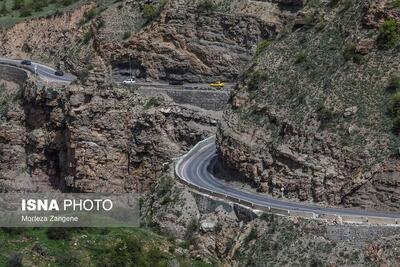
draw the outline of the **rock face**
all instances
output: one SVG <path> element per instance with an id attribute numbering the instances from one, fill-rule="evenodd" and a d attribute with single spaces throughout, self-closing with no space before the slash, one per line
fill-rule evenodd
<path id="1" fill-rule="evenodd" d="M 146 223 L 175 238 L 176 249 L 171 252 L 177 255 L 189 255 L 193 257 L 206 259 L 215 258 L 224 266 L 283 266 L 289 263 L 292 265 L 321 266 L 325 264 L 329 266 L 350 265 L 355 266 L 378 265 L 382 261 L 387 266 L 396 266 L 400 260 L 400 255 L 396 251 L 399 241 L 400 229 L 390 226 L 355 225 L 333 224 L 322 221 L 257 213 L 235 204 L 221 201 L 189 190 L 171 177 L 166 171 L 149 193 L 142 207 L 142 214 Z"/>
<path id="2" fill-rule="evenodd" d="M 159 19 L 130 38 L 127 42 L 113 46 L 103 45 L 104 54 L 109 54 L 111 62 L 115 65 L 121 64 L 131 58 L 139 77 L 144 77 L 148 76 L 159 79 L 176 79 L 194 82 L 211 81 L 217 78 L 225 80 L 232 80 L 236 78 L 242 68 L 251 58 L 253 54 L 253 49 L 259 40 L 270 38 L 274 35 L 274 27 L 254 17 L 242 15 L 230 15 L 223 12 L 211 11 L 203 13 L 197 10 L 198 2 L 194 1 L 171 1 L 171 4 L 167 4 Z"/>
<path id="3" fill-rule="evenodd" d="M 271 39 L 280 31 L 288 20 L 294 16 L 295 12 L 286 11 L 278 6 L 293 5 L 302 6 L 302 1 L 232 1 L 228 3 L 221 1 L 213 1 L 213 6 L 207 7 L 202 7 L 202 1 L 176 1 L 171 1 L 165 6 L 158 19 L 131 37 L 128 41 L 118 44 L 106 44 L 102 46 L 103 54 L 108 55 L 109 60 L 115 68 L 125 69 L 129 66 L 128 59 L 131 58 L 131 65 L 139 77 L 150 77 L 158 79 L 184 80 L 191 82 L 209 82 L 218 79 L 229 81 L 235 80 L 245 65 L 252 59 L 257 43 L 264 39 Z"/>
<path id="4" fill-rule="evenodd" d="M 246 72 L 231 99 L 230 107 L 225 113 L 217 138 L 219 152 L 224 164 L 237 170 L 259 185 L 259 190 L 278 196 L 283 186 L 285 197 L 306 201 L 323 202 L 332 205 L 340 205 L 382 210 L 400 211 L 400 173 L 398 169 L 400 162 L 398 155 L 399 137 L 392 129 L 392 119 L 387 112 L 391 95 L 386 89 L 392 72 L 398 68 L 398 54 L 393 50 L 383 51 L 377 49 L 371 36 L 377 29 L 366 29 L 362 34 L 354 27 L 361 27 L 364 22 L 356 18 L 370 17 L 364 1 L 356 1 L 355 5 L 344 9 L 340 4 L 335 8 L 323 4 L 316 14 L 311 6 L 304 10 L 304 14 L 314 14 L 314 23 L 296 29 L 282 39 L 274 41 Z M 368 49 L 357 50 L 357 44 L 368 44 Z M 348 20 L 343 17 L 354 18 Z"/>
<path id="5" fill-rule="evenodd" d="M 69 70 L 87 84 L 111 82 L 110 70 L 113 66 L 116 76 L 128 75 L 131 66 L 136 76 L 143 78 L 184 80 L 194 82 L 214 81 L 218 78 L 227 81 L 235 80 L 242 69 L 252 58 L 259 41 L 272 38 L 283 29 L 288 20 L 294 16 L 297 12 L 284 7 L 301 6 L 302 1 L 214 1 L 212 6 L 200 7 L 204 0 L 171 0 L 164 6 L 159 5 L 160 1 L 130 1 L 124 0 L 106 5 L 89 3 L 64 14 L 20 23 L 0 33 L 0 55 L 14 58 L 30 58 Z M 151 19 L 146 17 L 143 10 L 146 3 L 159 9 L 159 15 Z"/>
<path id="6" fill-rule="evenodd" d="M 105 192 L 146 191 L 162 169 L 163 163 L 181 154 L 193 144 L 211 134 L 216 125 L 215 114 L 172 104 L 159 99 L 145 99 L 125 89 L 107 88 L 92 88 L 77 86 L 55 89 L 37 85 L 30 81 L 25 87 L 20 102 L 4 114 L 3 120 L 0 124 L 0 141 L 2 180 L 12 180 L 15 172 L 20 172 L 28 184 L 34 183 L 33 190 L 47 190 L 53 188 L 69 191 L 84 192 Z"/>

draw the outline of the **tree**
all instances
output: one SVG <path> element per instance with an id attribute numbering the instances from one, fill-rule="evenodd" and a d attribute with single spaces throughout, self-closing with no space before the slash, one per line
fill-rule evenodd
<path id="1" fill-rule="evenodd" d="M 24 5 L 24 0 L 15 0 L 13 1 L 13 5 L 12 9 L 15 10 L 20 10 Z"/>
<path id="2" fill-rule="evenodd" d="M 6 5 L 6 1 L 3 1 L 0 11 L 1 16 L 2 15 L 6 15 L 8 12 Z"/>
<path id="3" fill-rule="evenodd" d="M 394 19 L 390 19 L 385 21 L 379 30 L 379 35 L 377 41 L 378 47 L 382 49 L 389 49 L 394 47 L 399 43 L 400 39 L 400 35 L 399 31 L 400 27 L 398 22 Z"/>
<path id="4" fill-rule="evenodd" d="M 143 13 L 145 18 L 149 21 L 150 21 L 157 17 L 158 13 L 158 12 L 155 6 L 150 4 L 145 4 L 143 8 Z"/>

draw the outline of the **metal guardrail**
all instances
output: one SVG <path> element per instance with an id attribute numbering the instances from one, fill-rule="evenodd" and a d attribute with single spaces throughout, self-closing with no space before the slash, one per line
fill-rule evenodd
<path id="1" fill-rule="evenodd" d="M 180 180 L 181 183 L 199 192 L 228 201 L 236 203 L 252 209 L 283 216 L 290 216 L 317 219 L 339 223 L 347 222 L 345 223 L 368 224 L 389 225 L 398 226 L 400 223 L 400 218 L 394 218 L 371 216 L 356 216 L 319 213 L 296 210 L 284 209 L 270 205 L 261 205 L 243 200 L 242 199 L 218 192 L 211 191 L 205 188 L 200 187 L 187 180 L 179 175 L 179 168 L 183 160 L 198 152 L 199 150 L 215 141 L 215 135 L 199 142 L 188 152 L 182 156 L 173 159 L 174 163 L 174 174 L 176 178 Z"/>

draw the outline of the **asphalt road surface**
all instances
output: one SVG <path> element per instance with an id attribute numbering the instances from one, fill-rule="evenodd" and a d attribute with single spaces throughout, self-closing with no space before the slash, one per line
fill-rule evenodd
<path id="1" fill-rule="evenodd" d="M 14 59 L 10 59 L 0 58 L 0 64 L 10 65 L 24 69 L 28 70 L 33 73 L 35 73 L 35 69 L 36 67 L 36 72 L 39 77 L 44 80 L 47 81 L 51 82 L 70 83 L 76 79 L 76 77 L 70 74 L 66 74 L 66 72 L 63 76 L 59 76 L 55 75 L 56 70 L 52 68 L 39 63 L 34 62 L 33 61 L 31 65 L 22 65 L 21 62 L 23 60 Z"/>
<path id="2" fill-rule="evenodd" d="M 341 216 L 358 216 L 396 218 L 400 218 L 400 214 L 385 212 L 358 210 L 343 208 L 327 208 L 310 203 L 302 202 L 287 201 L 282 199 L 278 199 L 257 193 L 237 189 L 217 178 L 213 175 L 213 171 L 217 158 L 217 152 L 215 142 L 202 148 L 194 154 L 183 159 L 176 167 L 177 173 L 180 177 L 190 183 L 198 186 L 209 191 L 221 193 L 241 200 L 248 201 L 261 206 L 298 211 L 311 212 L 317 214 L 331 214 Z"/>

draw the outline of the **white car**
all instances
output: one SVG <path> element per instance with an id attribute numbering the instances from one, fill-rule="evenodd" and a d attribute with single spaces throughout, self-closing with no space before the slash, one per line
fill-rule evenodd
<path id="1" fill-rule="evenodd" d="M 131 85 L 136 83 L 136 80 L 133 78 L 125 80 L 122 82 L 124 84 Z"/>

